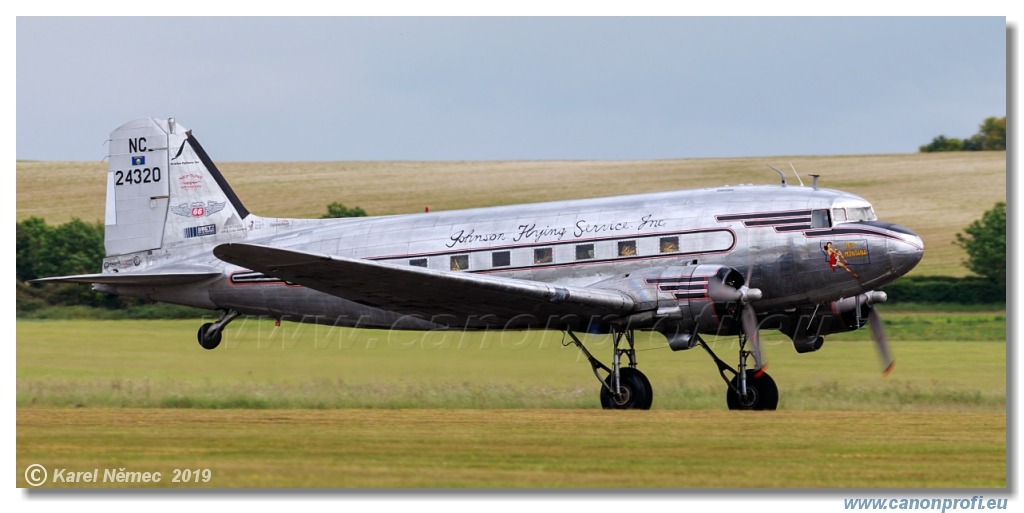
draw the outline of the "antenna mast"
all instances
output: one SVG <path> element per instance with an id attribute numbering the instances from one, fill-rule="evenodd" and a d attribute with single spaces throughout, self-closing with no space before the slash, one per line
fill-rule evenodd
<path id="1" fill-rule="evenodd" d="M 818 190 L 818 180 L 820 176 L 821 175 L 816 174 L 812 174 L 810 175 L 813 179 L 813 186 L 814 190 Z"/>

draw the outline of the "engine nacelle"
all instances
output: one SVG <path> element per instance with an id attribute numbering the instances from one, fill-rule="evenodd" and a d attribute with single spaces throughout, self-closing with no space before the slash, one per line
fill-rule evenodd
<path id="1" fill-rule="evenodd" d="M 629 290 L 639 299 L 647 313 L 629 318 L 630 325 L 635 328 L 652 329 L 665 335 L 672 350 L 688 349 L 696 345 L 696 332 L 729 335 L 740 333 L 740 326 L 738 316 L 739 306 L 743 303 L 760 299 L 762 291 L 745 287 L 743 276 L 734 268 L 717 265 L 692 265 L 647 269 L 607 280 L 595 286 Z"/>
<path id="2" fill-rule="evenodd" d="M 858 296 L 842 299 L 814 309 L 788 315 L 786 320 L 780 325 L 780 330 L 791 338 L 797 352 L 802 353 L 817 351 L 822 347 L 826 335 L 851 331 L 861 328 L 868 322 L 868 315 L 875 304 L 885 302 L 888 296 L 882 291 L 871 291 Z"/>
<path id="3" fill-rule="evenodd" d="M 801 338 L 793 338 L 794 347 L 798 353 L 805 353 L 817 351 L 823 346 L 825 340 L 823 335 L 812 334 Z"/>

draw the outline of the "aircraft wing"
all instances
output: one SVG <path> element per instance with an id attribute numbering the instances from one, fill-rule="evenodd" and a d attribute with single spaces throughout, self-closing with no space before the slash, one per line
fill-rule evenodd
<path id="1" fill-rule="evenodd" d="M 497 327 L 516 328 L 585 328 L 593 318 L 619 317 L 636 311 L 638 303 L 626 293 L 615 290 L 560 286 L 545 283 L 453 271 L 442 271 L 251 244 L 230 243 L 217 246 L 213 254 L 224 261 L 348 300 L 382 309 L 419 317 L 445 326 L 479 328 Z"/>
<path id="2" fill-rule="evenodd" d="M 170 271 L 162 273 L 101 273 L 52 277 L 29 280 L 29 283 L 85 283 L 121 286 L 161 286 L 194 283 L 218 277 L 224 274 L 219 271 Z"/>

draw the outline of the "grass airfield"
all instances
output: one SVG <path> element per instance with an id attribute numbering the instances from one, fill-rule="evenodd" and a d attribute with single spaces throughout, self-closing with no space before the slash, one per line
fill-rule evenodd
<path id="1" fill-rule="evenodd" d="M 1004 312 L 883 311 L 897 363 L 893 374 L 883 379 L 867 331 L 831 336 L 821 351 L 800 356 L 780 334 L 763 334 L 770 372 L 780 387 L 779 412 L 729 412 L 725 406 L 725 387 L 710 359 L 699 349 L 673 354 L 658 337 L 638 340 L 638 362 L 655 387 L 652 411 L 600 411 L 598 382 L 575 347 L 563 347 L 561 333 L 451 334 L 356 331 L 246 319 L 230 324 L 221 347 L 210 353 L 199 348 L 194 335 L 201 321 L 17 321 L 17 487 L 27 487 L 23 471 L 33 463 L 76 470 L 107 468 L 163 472 L 161 487 L 230 488 L 721 488 L 855 489 L 878 488 L 1006 488 L 1006 324 Z M 335 200 L 380 215 L 508 204 L 749 183 L 778 183 L 767 163 L 786 170 L 790 161 L 809 183 L 808 173 L 822 173 L 822 186 L 854 192 L 872 202 L 882 219 L 911 227 L 923 237 L 927 250 L 914 275 L 967 275 L 954 235 L 1006 196 L 1006 152 L 663 160 L 659 161 L 218 163 L 247 208 L 264 216 L 317 217 Z M 39 215 L 54 225 L 74 218 L 102 220 L 106 170 L 104 162 L 16 162 L 17 220 Z M 211 469 L 209 482 L 170 483 L 174 469 Z M 734 363 L 735 339 L 711 340 L 720 357 Z M 608 360 L 610 341 L 592 337 L 587 344 L 601 360 Z M 216 143 L 198 135 L 216 161 Z"/>
<path id="2" fill-rule="evenodd" d="M 387 488 L 1001 488 L 1006 486 L 1006 372 L 1005 315 L 1001 312 L 885 312 L 898 366 L 884 379 L 866 332 L 833 336 L 819 352 L 799 355 L 781 337 L 764 337 L 770 372 L 780 386 L 780 408 L 774 412 L 729 412 L 724 405 L 725 388 L 708 356 L 698 349 L 673 354 L 658 337 L 638 337 L 638 360 L 655 388 L 652 411 L 604 411 L 598 408 L 598 383 L 575 348 L 563 346 L 558 332 L 492 334 L 377 332 L 283 324 L 253 318 L 230 325 L 218 350 L 203 351 L 193 339 L 198 321 L 18 321 L 17 430 L 18 486 L 26 486 L 22 470 L 32 463 L 72 469 L 113 468 L 169 473 L 174 468 L 210 468 L 214 476 L 209 483 L 160 483 L 160 487 Z M 588 346 L 605 360 L 611 345 L 600 337 L 589 337 Z M 734 340 L 711 341 L 719 355 L 733 361 Z"/>
<path id="3" fill-rule="evenodd" d="M 212 469 L 212 478 L 206 483 L 160 483 L 162 487 L 231 488 L 609 488 L 1005 488 L 1005 416 L 999 413 L 817 412 L 746 412 L 657 410 L 637 412 L 567 409 L 350 409 L 334 410 L 80 409 L 28 409 L 18 411 L 18 470 L 31 463 L 74 469 L 123 468 L 161 472 L 169 481 L 173 468 Z"/>

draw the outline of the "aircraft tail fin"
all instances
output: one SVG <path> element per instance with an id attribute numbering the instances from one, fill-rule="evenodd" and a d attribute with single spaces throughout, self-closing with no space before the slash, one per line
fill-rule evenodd
<path id="1" fill-rule="evenodd" d="M 105 217 L 105 244 L 107 256 L 121 262 L 129 255 L 181 248 L 188 251 L 208 249 L 223 243 L 247 239 L 245 220 L 250 215 L 221 173 L 191 132 L 171 119 L 143 118 L 126 123 L 112 132 L 109 141 L 109 160 Z"/>

